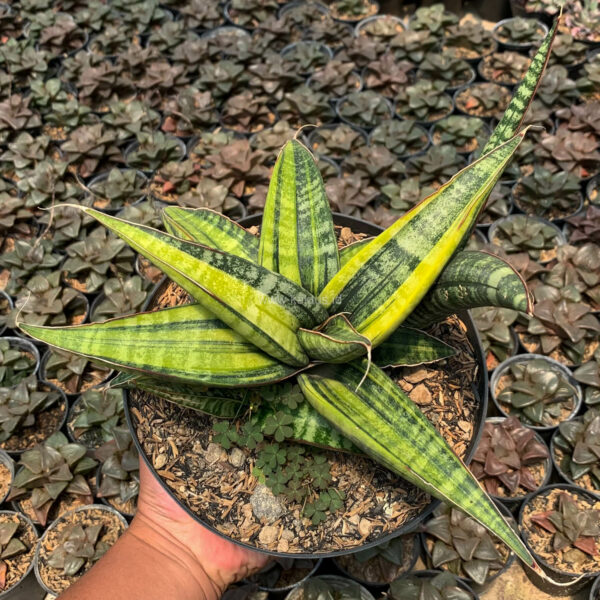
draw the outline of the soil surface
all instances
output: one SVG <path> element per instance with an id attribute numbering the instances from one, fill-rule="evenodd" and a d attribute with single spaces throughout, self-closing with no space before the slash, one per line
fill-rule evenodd
<path id="1" fill-rule="evenodd" d="M 554 535 L 531 521 L 531 516 L 540 513 L 559 510 L 559 498 L 562 493 L 566 493 L 577 501 L 578 506 L 585 510 L 600 510 L 600 500 L 593 501 L 571 492 L 567 492 L 559 488 L 554 488 L 549 493 L 537 496 L 524 507 L 521 530 L 524 538 L 539 557 L 555 568 L 568 573 L 579 574 L 600 572 L 600 554 L 592 556 L 570 546 L 563 549 L 555 550 L 553 546 Z M 600 536 L 596 540 L 597 545 L 600 541 Z"/>
<path id="2" fill-rule="evenodd" d="M 67 515 L 47 531 L 46 535 L 40 546 L 39 561 L 38 566 L 40 577 L 47 587 L 58 594 L 65 590 L 82 576 L 92 565 L 87 561 L 79 572 L 74 576 L 65 576 L 61 570 L 48 566 L 47 561 L 53 550 L 59 545 L 61 534 L 69 527 L 74 524 L 79 524 L 85 527 L 99 524 L 103 524 L 98 540 L 112 546 L 125 531 L 125 525 L 117 516 L 109 512 L 92 507 L 88 510 L 76 512 Z"/>
<path id="3" fill-rule="evenodd" d="M 19 428 L 11 437 L 0 443 L 0 448 L 8 452 L 21 452 L 32 448 L 38 444 L 44 441 L 60 428 L 67 408 L 66 400 L 62 399 L 50 408 L 35 415 L 35 422 L 33 426 Z"/>
<path id="4" fill-rule="evenodd" d="M 20 540 L 27 547 L 26 551 L 9 558 L 3 559 L 7 566 L 5 587 L 2 591 L 4 592 L 19 582 L 26 573 L 34 559 L 37 540 L 37 534 L 33 528 L 22 518 L 17 514 L 0 514 L 0 523 L 5 523 L 9 522 L 18 523 L 19 525 L 14 537 Z"/>

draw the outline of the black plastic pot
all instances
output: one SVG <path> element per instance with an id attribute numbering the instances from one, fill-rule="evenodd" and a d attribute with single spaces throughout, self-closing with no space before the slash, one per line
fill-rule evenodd
<path id="1" fill-rule="evenodd" d="M 428 569 L 424 570 L 420 570 L 411 572 L 406 574 L 405 577 L 427 578 L 431 578 L 444 572 L 445 571 L 434 569 Z M 457 585 L 463 589 L 471 594 L 474 600 L 479 600 L 479 595 L 468 585 L 466 581 L 462 579 L 457 577 L 456 579 Z M 389 598 L 393 597 L 389 594 L 387 594 Z M 402 600 L 401 598 L 396 600 Z"/>
<path id="2" fill-rule="evenodd" d="M 472 589 L 482 594 L 487 590 L 492 582 L 509 569 L 515 560 L 516 556 L 511 549 L 505 565 L 486 580 L 482 586 L 475 583 L 470 579 L 465 577 L 456 576 L 459 580 L 466 584 Z M 421 535 L 421 545 L 422 545 L 425 558 L 425 564 L 429 566 L 432 564 L 432 556 L 427 544 L 427 535 L 424 531 Z M 508 508 L 500 502 L 494 501 L 499 510 L 506 518 L 515 520 Z"/>
<path id="3" fill-rule="evenodd" d="M 34 571 L 35 553 L 34 553 L 29 567 L 18 581 L 9 588 L 0 593 L 0 600 L 42 600 L 46 593 L 39 585 L 35 577 Z M 0 514 L 17 514 L 19 519 L 23 525 L 32 529 L 35 535 L 37 544 L 38 530 L 30 519 L 18 511 L 6 510 L 2 510 Z"/>
<path id="4" fill-rule="evenodd" d="M 551 457 L 551 452 L 546 442 L 538 432 L 534 432 L 536 440 L 548 449 L 548 456 L 545 460 L 545 476 L 538 489 L 541 489 L 549 484 L 552 473 L 553 460 Z M 522 502 L 528 494 L 525 494 L 521 496 L 509 497 L 497 496 L 491 495 L 496 504 L 500 503 L 507 507 L 513 514 L 516 514 Z M 502 423 L 507 417 L 488 417 L 485 422 L 496 423 Z"/>
<path id="5" fill-rule="evenodd" d="M 330 552 L 314 554 L 305 553 L 293 554 L 264 550 L 228 537 L 208 523 L 204 521 L 173 495 L 172 490 L 158 475 L 137 436 L 130 408 L 130 402 L 128 394 L 124 405 L 127 422 L 140 457 L 169 496 L 196 521 L 220 536 L 240 546 L 272 556 L 292 558 L 321 558 L 339 556 L 378 545 L 401 535 L 411 532 L 428 517 L 438 504 L 439 500 L 434 500 L 418 515 L 393 532 L 361 546 Z M 478 379 L 473 384 L 473 392 L 478 401 L 478 407 L 475 419 L 474 433 L 463 460 L 466 464 L 470 462 L 482 433 L 487 407 L 488 385 L 487 371 L 480 340 L 469 312 L 463 312 L 458 315 L 467 327 L 467 336 L 474 350 L 475 358 L 478 364 Z M 372 236 L 378 235 L 383 229 L 371 223 L 349 216 L 334 213 L 334 225 L 349 227 L 356 232 L 360 232 Z M 165 276 L 155 287 L 143 307 L 144 312 L 149 310 L 154 299 L 169 282 Z M 248 216 L 240 224 L 245 227 L 260 225 L 262 218 L 262 214 Z"/>
<path id="6" fill-rule="evenodd" d="M 580 385 L 574 378 L 570 370 L 558 361 L 543 355 L 527 353 L 529 354 L 519 354 L 508 359 L 501 363 L 494 371 L 491 377 L 490 382 L 489 391 L 495 406 L 500 413 L 508 418 L 509 414 L 498 400 L 496 394 L 496 388 L 499 381 L 502 376 L 512 364 L 526 362 L 534 360 L 544 360 L 552 367 L 560 372 L 567 377 L 569 381 L 577 391 L 577 396 L 575 400 L 575 404 L 570 414 L 564 421 L 574 419 L 581 408 L 583 401 L 583 393 Z M 554 431 L 558 425 L 550 426 L 540 426 L 528 425 L 526 426 L 540 433 L 549 433 Z"/>
<path id="7" fill-rule="evenodd" d="M 534 498 L 546 494 L 555 489 L 561 489 L 584 498 L 593 503 L 599 501 L 592 494 L 575 486 L 564 484 L 553 484 L 539 490 L 527 496 L 522 504 L 519 514 L 519 525 L 522 539 L 544 572 L 554 581 L 562 585 L 554 585 L 550 582 L 541 578 L 538 574 L 530 569 L 525 569 L 527 576 L 540 590 L 557 597 L 570 596 L 586 586 L 600 572 L 579 574 L 575 575 L 558 569 L 549 564 L 546 560 L 539 556 L 532 547 L 526 534 L 527 530 L 523 526 L 524 511 L 528 505 Z"/>
<path id="8" fill-rule="evenodd" d="M 568 475 L 565 472 L 561 466 L 557 456 L 555 452 L 556 448 L 555 439 L 560 433 L 558 427 L 553 434 L 550 443 L 550 453 L 553 464 L 558 474 L 560 479 L 569 485 L 575 487 L 596 497 L 600 500 L 600 491 L 595 492 L 587 489 L 579 485 Z M 581 416 L 579 418 L 573 420 L 581 420 Z"/>
<path id="9" fill-rule="evenodd" d="M 110 205 L 104 208 L 99 208 L 97 209 L 108 214 L 114 214 L 121 210 L 126 206 L 134 205 L 143 201 L 147 195 L 144 191 L 138 198 L 132 199 L 127 205 L 114 206 Z M 110 171 L 106 171 L 97 175 L 91 179 L 87 186 L 92 192 L 94 184 L 100 183 L 108 179 Z M 143 181 L 146 188 L 148 184 L 148 177 L 141 170 L 134 169 L 136 172 L 136 178 L 141 178 Z M 119 168 L 119 171 L 123 173 L 132 169 Z M 90 194 L 92 198 L 94 197 Z"/>
<path id="10" fill-rule="evenodd" d="M 14 305 L 11 297 L 5 292 L 1 290 L 0 291 L 0 300 L 8 302 L 7 303 L 8 309 L 7 316 L 10 314 L 14 307 Z M 6 323 L 5 325 L 0 325 L 0 336 L 4 333 L 7 327 Z"/>
<path id="11" fill-rule="evenodd" d="M 353 575 L 340 565 L 339 561 L 335 557 L 333 561 L 336 568 L 346 577 L 352 579 L 366 588 L 375 593 L 384 591 L 390 584 L 386 582 L 374 582 L 361 579 Z M 411 572 L 415 565 L 421 554 L 421 542 L 419 534 L 415 533 L 416 534 L 407 534 L 407 536 L 412 536 L 414 541 L 413 544 L 411 560 L 406 571 L 399 575 L 401 577 L 407 575 Z"/>
<path id="12" fill-rule="evenodd" d="M 536 45 L 536 42 L 521 43 L 511 42 L 504 42 L 500 40 L 497 34 L 500 27 L 513 20 L 514 16 L 512 19 L 504 19 L 496 23 L 492 31 L 492 36 L 502 49 L 503 48 L 508 50 L 521 51 L 526 51 Z M 543 34 L 540 39 L 539 44 L 545 38 L 548 32 L 548 27 L 543 22 L 539 21 L 538 22 L 539 27 L 543 29 Z M 537 20 L 533 17 L 527 16 L 523 18 Z"/>
<path id="13" fill-rule="evenodd" d="M 600 577 L 599 575 L 594 582 L 590 591 L 589 600 L 599 600 L 600 598 Z"/>
<path id="14" fill-rule="evenodd" d="M 67 420 L 67 416 L 69 411 L 69 403 L 66 394 L 56 386 L 48 382 L 39 380 L 37 384 L 50 388 L 51 390 L 59 393 L 60 397 L 57 404 L 59 405 L 63 404 L 64 406 L 63 414 L 58 425 L 54 431 L 50 433 L 48 437 L 57 432 L 62 430 Z M 15 450 L 0 449 L 0 453 L 5 453 L 17 461 L 24 452 L 32 448 L 23 448 Z"/>
<path id="15" fill-rule="evenodd" d="M 8 341 L 10 346 L 17 348 L 20 350 L 31 354 L 35 360 L 35 366 L 28 376 L 37 374 L 41 364 L 40 354 L 38 348 L 30 341 L 24 338 L 15 336 L 14 337 L 9 336 L 0 338 L 5 341 Z"/>

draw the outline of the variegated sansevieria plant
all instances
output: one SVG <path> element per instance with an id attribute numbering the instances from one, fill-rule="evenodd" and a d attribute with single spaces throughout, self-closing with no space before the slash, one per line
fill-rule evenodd
<path id="1" fill-rule="evenodd" d="M 518 129 L 539 81 L 551 44 L 554 27 L 533 61 L 526 78 L 482 156 L 372 240 L 358 243 L 339 251 L 324 185 L 312 155 L 299 141 L 289 141 L 281 151 L 272 174 L 259 238 L 216 212 L 169 207 L 162 212 L 166 233 L 79 206 L 153 263 L 193 298 L 196 303 L 85 325 L 54 328 L 20 324 L 21 329 L 34 338 L 121 371 L 115 383 L 150 391 L 174 402 L 223 418 L 235 418 L 248 400 L 247 390 L 295 377 L 306 399 L 296 414 L 291 438 L 342 450 L 356 447 L 390 470 L 433 495 L 461 509 L 497 535 L 528 565 L 537 566 L 527 549 L 474 478 L 426 418 L 382 368 L 390 366 L 414 365 L 446 358 L 454 352 L 448 345 L 418 330 L 460 309 L 488 305 L 530 311 L 530 299 L 523 281 L 506 262 L 487 254 L 461 251 L 488 196 L 526 134 Z"/>

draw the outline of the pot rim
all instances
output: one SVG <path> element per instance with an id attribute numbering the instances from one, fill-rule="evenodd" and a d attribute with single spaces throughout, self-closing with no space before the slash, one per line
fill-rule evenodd
<path id="1" fill-rule="evenodd" d="M 432 499 L 422 512 L 396 530 L 361 546 L 327 552 L 307 553 L 286 553 L 263 549 L 228 536 L 219 531 L 209 523 L 205 522 L 176 496 L 164 481 L 156 472 L 139 440 L 134 426 L 129 403 L 129 395 L 126 389 L 126 398 L 124 404 L 125 417 L 139 455 L 160 485 L 179 506 L 198 523 L 225 539 L 241 547 L 274 557 L 318 559 L 338 556 L 373 547 L 402 535 L 413 532 L 432 512 L 440 504 L 440 500 Z M 482 346 L 469 311 L 457 313 L 467 328 L 467 335 L 479 367 L 478 372 L 478 381 L 474 381 L 472 386 L 475 397 L 479 400 L 473 436 L 469 444 L 463 461 L 468 464 L 473 456 L 482 434 L 488 403 L 488 376 Z M 334 225 L 355 227 L 370 235 L 378 235 L 384 229 L 364 220 L 333 212 Z M 248 217 L 239 223 L 246 228 L 261 223 L 262 214 L 257 214 Z M 152 298 L 161 285 L 168 279 L 165 275 L 154 287 L 141 310 L 147 311 Z"/>

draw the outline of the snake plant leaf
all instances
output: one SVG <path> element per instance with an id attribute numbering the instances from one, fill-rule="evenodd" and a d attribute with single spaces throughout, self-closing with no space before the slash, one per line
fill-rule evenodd
<path id="1" fill-rule="evenodd" d="M 301 345 L 311 359 L 325 362 L 340 363 L 349 361 L 371 351 L 371 345 L 369 339 L 357 333 L 355 329 L 344 315 L 334 315 L 315 330 L 299 329 L 298 336 Z"/>
<path id="2" fill-rule="evenodd" d="M 319 296 L 319 300 L 330 312 L 349 313 L 349 320 L 358 332 L 369 338 L 375 348 L 390 335 L 414 309 L 435 281 L 474 223 L 488 196 L 525 135 L 526 129 L 510 140 L 461 171 L 437 191 L 417 205 L 357 253 L 333 278 Z"/>
<path id="3" fill-rule="evenodd" d="M 274 407 L 268 403 L 263 403 L 252 418 L 252 422 L 262 427 L 269 416 L 281 411 L 293 417 L 290 427 L 294 430 L 289 440 L 323 448 L 358 453 L 362 452 L 350 441 L 346 438 L 307 402 L 302 402 L 294 408 L 278 405 Z"/>
<path id="4" fill-rule="evenodd" d="M 296 140 L 291 140 L 284 146 L 276 162 L 270 182 L 262 220 L 259 251 L 259 264 L 270 270 L 283 275 L 317 296 L 339 269 L 339 258 L 331 211 L 320 172 L 311 153 Z"/>
<path id="5" fill-rule="evenodd" d="M 560 20 L 556 20 L 535 55 L 522 81 L 516 90 L 507 108 L 483 150 L 482 156 L 490 152 L 513 137 L 521 127 L 527 111 L 535 95 L 549 58 L 552 46 Z"/>
<path id="6" fill-rule="evenodd" d="M 520 275 L 509 263 L 498 257 L 485 252 L 473 251 L 464 251 L 456 254 L 427 294 L 404 323 L 412 327 L 421 328 L 440 321 L 450 314 L 454 314 L 458 311 L 483 306 L 503 307 L 532 314 L 532 302 L 526 284 Z"/>
<path id="7" fill-rule="evenodd" d="M 210 209 L 205 208 L 195 209 L 183 208 L 176 206 L 168 206 L 162 210 L 162 217 L 165 228 L 171 235 L 229 253 L 253 262 L 257 262 L 259 242 L 258 238 L 229 218 Z"/>
<path id="8" fill-rule="evenodd" d="M 375 365 L 371 365 L 366 378 L 359 387 L 368 365 L 365 358 L 343 365 L 323 365 L 298 376 L 298 382 L 305 396 L 315 409 L 369 456 L 395 473 L 441 500 L 457 507 L 495 533 L 526 563 L 533 566 L 535 562 L 526 547 L 464 464 L 454 453 L 419 409 L 385 373 Z"/>
<path id="9" fill-rule="evenodd" d="M 285 277 L 239 257 L 195 243 L 181 240 L 147 226 L 131 223 L 86 207 L 78 207 L 84 212 L 92 216 L 124 240 L 135 250 L 147 258 L 207 309 L 258 348 L 282 362 L 294 366 L 306 366 L 309 362 L 297 339 L 296 333 L 299 327 L 311 328 L 328 318 L 326 311 L 310 293 Z"/>
<path id="10" fill-rule="evenodd" d="M 367 244 L 373 239 L 372 237 L 357 241 L 349 245 L 344 247 L 339 250 L 340 268 L 344 266 L 352 258 Z"/>
<path id="11" fill-rule="evenodd" d="M 402 326 L 397 329 L 379 346 L 373 351 L 373 363 L 382 368 L 389 367 L 412 366 L 436 362 L 453 356 L 456 352 L 454 348 L 437 338 L 417 329 Z"/>
<path id="12" fill-rule="evenodd" d="M 253 385 L 279 381 L 297 372 L 294 368 L 281 363 L 262 352 L 240 335 L 229 328 L 212 313 L 198 304 L 189 305 L 119 318 L 100 323 L 63 327 L 48 327 L 20 323 L 20 328 L 34 338 L 50 345 L 88 358 L 97 363 L 131 373 L 155 377 L 163 377 L 186 383 L 231 387 Z"/>
<path id="13" fill-rule="evenodd" d="M 241 417 L 249 407 L 251 391 L 247 388 L 239 389 L 217 388 L 164 381 L 156 378 L 143 376 L 134 376 L 126 382 L 122 382 L 121 386 L 133 389 L 139 389 L 155 395 L 168 401 L 204 414 L 224 419 L 233 419 Z"/>

